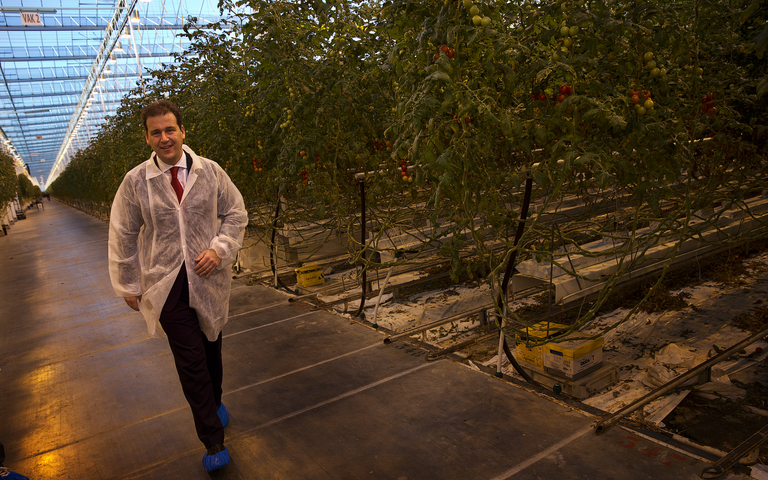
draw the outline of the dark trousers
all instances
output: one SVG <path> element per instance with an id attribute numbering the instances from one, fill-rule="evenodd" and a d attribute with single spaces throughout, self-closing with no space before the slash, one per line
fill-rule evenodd
<path id="1" fill-rule="evenodd" d="M 183 265 L 163 308 L 159 321 L 167 336 L 184 394 L 191 408 L 198 436 L 207 449 L 224 442 L 224 429 L 216 411 L 221 403 L 222 390 L 221 386 L 223 373 L 221 355 L 222 338 L 220 334 L 216 342 L 210 342 L 201 331 L 196 313 L 189 305 L 189 292 L 186 270 Z"/>

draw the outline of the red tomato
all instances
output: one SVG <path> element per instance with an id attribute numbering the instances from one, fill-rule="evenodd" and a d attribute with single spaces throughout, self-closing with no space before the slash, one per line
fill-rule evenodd
<path id="1" fill-rule="evenodd" d="M 567 97 L 567 95 L 563 93 L 561 93 L 557 96 L 557 100 L 559 104 L 560 103 L 564 101 Z"/>

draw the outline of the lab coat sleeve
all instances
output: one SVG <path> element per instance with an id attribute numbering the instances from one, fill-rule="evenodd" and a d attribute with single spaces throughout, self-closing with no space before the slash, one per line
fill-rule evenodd
<path id="1" fill-rule="evenodd" d="M 139 234 L 144 223 L 142 213 L 130 181 L 127 176 L 120 186 L 115 196 L 111 210 L 108 247 L 109 272 L 113 288 L 116 294 L 121 297 L 138 296 L 142 294 L 139 254 Z"/>
<path id="2" fill-rule="evenodd" d="M 218 269 L 229 267 L 235 261 L 237 253 L 242 246 L 245 228 L 248 222 L 248 218 L 243 199 L 241 194 L 229 177 L 221 168 L 217 166 L 218 182 L 217 215 L 221 222 L 218 234 L 211 241 L 210 246 L 217 254 L 221 260 Z"/>

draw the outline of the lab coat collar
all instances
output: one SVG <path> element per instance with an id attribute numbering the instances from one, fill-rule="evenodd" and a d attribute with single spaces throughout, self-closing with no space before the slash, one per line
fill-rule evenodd
<path id="1" fill-rule="evenodd" d="M 190 154 L 183 151 L 184 155 L 175 165 L 171 166 L 164 163 L 159 162 L 156 155 L 153 156 L 152 159 L 155 165 L 160 169 L 162 173 L 168 173 L 172 168 L 176 167 L 185 168 L 189 172 L 192 164 L 192 160 Z"/>
<path id="2" fill-rule="evenodd" d="M 198 172 L 200 172 L 202 167 L 202 162 L 192 149 L 185 145 L 182 145 L 182 147 L 187 159 L 187 179 L 183 194 L 179 203 L 182 203 L 190 190 L 194 185 L 198 177 Z M 160 168 L 154 152 L 153 154 L 147 162 L 148 164 L 146 170 L 146 180 L 148 181 L 164 173 Z M 172 192 L 172 187 L 168 183 L 168 187 Z"/>
<path id="3" fill-rule="evenodd" d="M 195 154 L 193 150 L 185 145 L 182 145 L 183 149 L 186 153 L 187 157 L 187 166 L 188 170 L 186 186 L 183 193 L 182 202 L 187 195 L 187 193 L 194 185 L 202 168 L 202 163 L 199 157 Z"/>
<path id="4" fill-rule="evenodd" d="M 188 178 L 187 183 L 189 187 L 190 182 L 189 178 L 193 173 L 196 175 L 199 170 L 202 166 L 202 164 L 199 158 L 191 148 L 190 148 L 185 144 L 181 146 L 186 155 L 187 162 Z M 146 179 L 148 180 L 164 173 L 159 166 L 155 153 L 153 152 L 147 163 L 148 163 L 146 170 Z"/>

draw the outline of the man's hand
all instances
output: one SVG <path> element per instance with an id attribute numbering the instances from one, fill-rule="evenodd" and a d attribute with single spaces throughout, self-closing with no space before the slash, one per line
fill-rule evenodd
<path id="1" fill-rule="evenodd" d="M 139 300 L 140 302 L 142 297 L 140 294 L 139 296 L 129 297 L 124 297 L 125 300 L 129 307 L 136 311 L 139 311 Z"/>
<path id="2" fill-rule="evenodd" d="M 196 264 L 195 271 L 198 275 L 207 278 L 216 270 L 221 261 L 219 257 L 213 249 L 207 249 L 200 254 L 195 260 Z"/>

